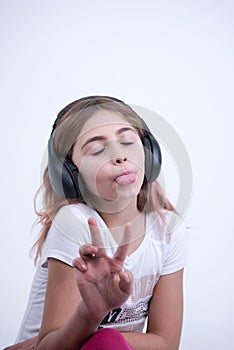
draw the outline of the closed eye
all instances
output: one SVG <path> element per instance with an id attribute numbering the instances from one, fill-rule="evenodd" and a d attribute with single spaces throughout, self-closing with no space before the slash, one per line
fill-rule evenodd
<path id="1" fill-rule="evenodd" d="M 122 141 L 121 144 L 126 145 L 131 145 L 135 142 L 131 141 Z"/>
<path id="2" fill-rule="evenodd" d="M 104 150 L 108 147 L 104 146 L 100 148 L 95 151 L 91 152 L 90 154 L 94 156 L 101 154 L 103 151 L 104 153 Z"/>

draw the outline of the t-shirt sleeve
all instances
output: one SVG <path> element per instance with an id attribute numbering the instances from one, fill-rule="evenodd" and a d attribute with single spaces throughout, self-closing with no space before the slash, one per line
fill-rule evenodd
<path id="1" fill-rule="evenodd" d="M 43 246 L 41 258 L 41 267 L 47 267 L 48 258 L 54 258 L 59 260 L 71 266 L 72 266 L 73 259 L 79 256 L 79 247 L 84 244 L 90 243 L 90 235 L 88 227 L 86 223 L 87 222 L 86 218 L 82 216 L 82 213 L 74 214 L 74 211 L 68 206 L 61 209 L 60 210 L 53 221 Z"/>
<path id="2" fill-rule="evenodd" d="M 43 267 L 47 267 L 48 258 L 53 258 L 61 261 L 71 266 L 72 266 L 72 262 L 74 258 L 78 256 L 79 245 L 75 243 L 75 242 L 71 240 L 62 233 L 60 232 L 52 225 L 49 231 L 42 251 L 41 262 L 41 266 Z"/>
<path id="3" fill-rule="evenodd" d="M 177 271 L 185 267 L 186 263 L 187 249 L 187 231 L 184 223 L 182 221 L 177 228 L 172 232 L 170 233 L 170 237 L 169 242 L 167 245 L 163 267 L 161 275 L 164 275 L 172 273 Z"/>

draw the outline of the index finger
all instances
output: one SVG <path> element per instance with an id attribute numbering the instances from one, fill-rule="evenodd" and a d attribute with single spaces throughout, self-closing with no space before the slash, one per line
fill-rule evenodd
<path id="1" fill-rule="evenodd" d="M 106 252 L 104 246 L 104 245 L 97 222 L 96 222 L 95 218 L 90 217 L 88 220 L 89 227 L 91 236 L 91 241 L 94 246 L 98 247 L 98 251 L 96 254 L 97 257 L 106 256 Z"/>
<path id="2" fill-rule="evenodd" d="M 114 255 L 114 257 L 122 262 L 124 262 L 125 259 L 128 253 L 132 235 L 132 228 L 130 223 L 127 223 L 125 226 L 124 234 L 123 234 L 119 245 Z"/>

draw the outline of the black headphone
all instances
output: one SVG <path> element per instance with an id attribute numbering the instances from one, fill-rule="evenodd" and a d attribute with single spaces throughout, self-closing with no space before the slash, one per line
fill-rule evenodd
<path id="1" fill-rule="evenodd" d="M 60 157 L 56 153 L 54 145 L 53 134 L 55 129 L 62 118 L 73 106 L 82 101 L 90 101 L 90 105 L 100 104 L 100 99 L 106 98 L 110 100 L 116 102 L 126 105 L 124 102 L 116 98 L 107 96 L 88 96 L 72 102 L 62 109 L 59 113 L 53 125 L 52 130 L 48 144 L 48 172 L 51 185 L 58 198 L 63 199 L 82 199 L 83 197 L 81 193 L 82 178 L 77 167 L 68 156 Z M 141 117 L 142 127 L 145 132 L 145 134 L 142 139 L 142 143 L 144 147 L 145 155 L 145 175 L 144 182 L 153 182 L 158 176 L 160 172 L 162 160 L 160 147 L 157 141 L 150 131 L 143 119 Z M 95 98 L 98 100 L 94 102 Z"/>

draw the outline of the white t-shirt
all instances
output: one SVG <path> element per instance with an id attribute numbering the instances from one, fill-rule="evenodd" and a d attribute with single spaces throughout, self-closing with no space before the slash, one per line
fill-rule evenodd
<path id="1" fill-rule="evenodd" d="M 142 242 L 138 248 L 130 255 L 126 257 L 124 264 L 124 269 L 132 272 L 134 279 L 133 291 L 128 300 L 120 307 L 114 310 L 107 315 L 101 323 L 99 327 L 110 327 L 123 331 L 142 332 L 148 311 L 148 306 L 155 286 L 160 276 L 172 273 L 184 268 L 186 257 L 186 230 L 184 224 L 177 225 L 173 231 L 169 227 L 175 225 L 175 214 L 169 211 L 163 210 L 164 221 L 156 212 L 151 212 L 146 214 L 146 231 Z M 47 237 L 43 246 L 41 258 L 36 270 L 26 310 L 19 332 L 16 343 L 32 337 L 38 334 L 41 324 L 46 290 L 48 274 L 47 264 L 48 258 L 55 258 L 71 266 L 73 259 L 78 256 L 78 251 L 80 246 L 86 243 L 91 243 L 90 234 L 87 222 L 89 217 L 95 217 L 98 223 L 107 254 L 112 257 L 116 250 L 117 245 L 112 235 L 105 224 L 105 223 L 97 212 L 84 204 L 74 204 L 62 208 L 58 213 L 48 233 Z"/>

